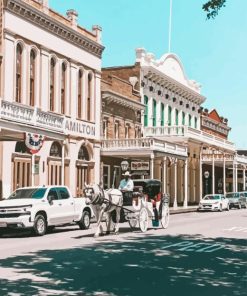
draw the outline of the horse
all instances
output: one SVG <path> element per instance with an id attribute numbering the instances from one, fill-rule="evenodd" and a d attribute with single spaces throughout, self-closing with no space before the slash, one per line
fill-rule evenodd
<path id="1" fill-rule="evenodd" d="M 86 199 L 86 203 L 91 205 L 96 217 L 97 223 L 97 229 L 94 237 L 97 237 L 102 234 L 103 230 L 102 223 L 102 217 L 105 212 L 107 216 L 107 234 L 111 233 L 110 232 L 111 226 L 111 214 L 115 209 L 116 213 L 116 222 L 114 232 L 116 234 L 118 234 L 119 228 L 120 214 L 121 208 L 123 204 L 123 198 L 121 190 L 115 189 L 103 190 L 100 186 L 95 184 L 93 185 L 89 185 L 85 184 L 84 193 Z"/>

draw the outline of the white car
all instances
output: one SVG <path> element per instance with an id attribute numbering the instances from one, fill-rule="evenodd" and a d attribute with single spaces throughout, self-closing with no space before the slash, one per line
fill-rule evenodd
<path id="1" fill-rule="evenodd" d="M 76 223 L 82 229 L 87 229 L 90 225 L 90 219 L 93 215 L 93 212 L 90 206 L 86 205 L 85 198 L 73 198 L 69 189 L 65 186 L 45 186 L 43 187 L 30 187 L 20 188 L 13 192 L 8 199 L 0 201 L 0 234 L 2 229 L 12 228 L 23 229 L 28 228 L 33 229 L 36 234 L 40 236 L 45 234 L 48 228 Z"/>
<path id="2" fill-rule="evenodd" d="M 203 197 L 199 204 L 198 211 L 221 211 L 225 210 L 229 211 L 229 203 L 228 199 L 226 199 L 224 195 L 220 194 L 211 194 Z"/>

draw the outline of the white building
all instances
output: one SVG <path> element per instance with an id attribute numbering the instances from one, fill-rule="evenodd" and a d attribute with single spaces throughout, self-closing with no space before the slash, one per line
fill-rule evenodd
<path id="1" fill-rule="evenodd" d="M 0 169 L 1 197 L 7 197 L 11 191 L 20 186 L 51 184 L 64 184 L 69 186 L 74 195 L 81 195 L 84 182 L 100 182 L 100 114 L 101 100 L 100 96 L 101 64 L 101 56 L 104 48 L 101 44 L 101 28 L 94 25 L 91 33 L 77 24 L 78 13 L 73 10 L 68 10 L 66 18 L 51 9 L 47 0 L 7 0 L 1 2 L 1 47 L 0 122 Z M 37 134 L 45 137 L 43 146 L 39 152 L 33 156 L 29 152 L 23 140 L 29 135 Z"/>

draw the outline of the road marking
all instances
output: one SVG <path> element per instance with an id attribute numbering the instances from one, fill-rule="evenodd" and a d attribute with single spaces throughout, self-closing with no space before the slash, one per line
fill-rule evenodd
<path id="1" fill-rule="evenodd" d="M 235 226 L 227 229 L 223 229 L 223 231 L 227 231 L 242 232 L 247 232 L 247 227 L 246 227 Z"/>

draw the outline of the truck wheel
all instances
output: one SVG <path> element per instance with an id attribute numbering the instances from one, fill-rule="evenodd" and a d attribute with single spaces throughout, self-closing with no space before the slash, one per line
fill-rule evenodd
<path id="1" fill-rule="evenodd" d="M 47 225 L 46 220 L 42 214 L 38 214 L 35 218 L 34 225 L 34 233 L 39 236 L 42 236 L 46 234 L 47 229 Z"/>
<path id="2" fill-rule="evenodd" d="M 84 211 L 82 214 L 81 220 L 78 223 L 78 224 L 81 230 L 82 229 L 88 229 L 90 226 L 90 215 L 88 211 Z"/>

